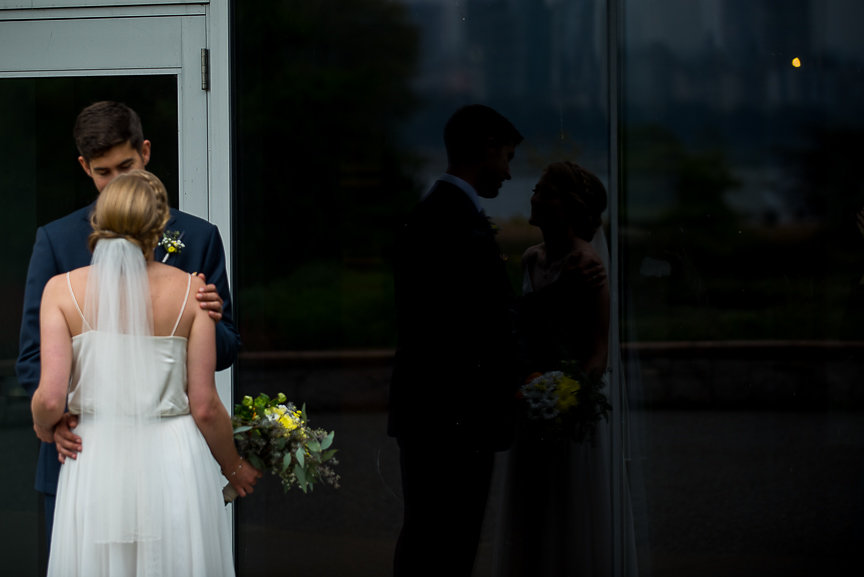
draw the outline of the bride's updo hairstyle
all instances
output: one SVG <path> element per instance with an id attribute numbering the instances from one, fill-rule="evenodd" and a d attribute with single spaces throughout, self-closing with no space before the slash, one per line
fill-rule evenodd
<path id="1" fill-rule="evenodd" d="M 601 215 L 607 206 L 607 192 L 601 181 L 592 173 L 574 162 L 565 161 L 548 164 L 542 179 L 561 194 L 567 214 L 577 236 L 586 240 L 590 241 L 602 223 Z"/>
<path id="2" fill-rule="evenodd" d="M 100 239 L 125 238 L 138 246 L 146 257 L 151 257 L 170 216 L 166 189 L 158 177 L 145 170 L 134 170 L 114 178 L 100 193 L 90 220 L 93 231 L 88 238 L 91 253 Z"/>

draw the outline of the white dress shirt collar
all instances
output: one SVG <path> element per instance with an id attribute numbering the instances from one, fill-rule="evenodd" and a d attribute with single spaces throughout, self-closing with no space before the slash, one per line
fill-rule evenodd
<path id="1" fill-rule="evenodd" d="M 484 212 L 480 202 L 480 198 L 473 186 L 466 181 L 452 174 L 444 173 L 437 179 L 440 181 L 449 183 L 457 187 L 465 193 L 472 202 L 478 211 L 479 212 Z"/>

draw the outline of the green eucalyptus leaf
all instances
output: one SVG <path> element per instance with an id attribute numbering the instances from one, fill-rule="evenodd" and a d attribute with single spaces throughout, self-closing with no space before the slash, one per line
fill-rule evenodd
<path id="1" fill-rule="evenodd" d="M 254 427 L 246 425 L 248 426 L 241 426 L 234 429 L 234 434 L 237 434 L 245 432 L 250 430 Z"/>
<path id="2" fill-rule="evenodd" d="M 256 469 L 263 470 L 267 467 L 260 457 L 255 454 L 250 454 L 245 457 Z"/>
<path id="3" fill-rule="evenodd" d="M 292 461 L 292 458 L 290 453 L 286 453 L 283 458 L 282 469 L 283 473 L 287 471 Z"/>
<path id="4" fill-rule="evenodd" d="M 306 473 L 300 464 L 296 465 L 295 464 L 294 473 L 298 481 L 298 485 L 305 494 L 306 490 L 306 483 L 307 485 Z"/>
<path id="5" fill-rule="evenodd" d="M 321 462 L 324 462 L 330 459 L 337 453 L 337 449 L 332 449 L 322 453 L 321 458 Z"/>
<path id="6" fill-rule="evenodd" d="M 328 449 L 331 445 L 333 441 L 335 435 L 335 431 L 331 431 L 321 442 L 321 450 Z"/>
<path id="7" fill-rule="evenodd" d="M 295 456 L 298 462 L 300 467 L 305 467 L 305 458 L 304 451 L 303 447 L 298 447 L 298 448 L 295 453 Z"/>

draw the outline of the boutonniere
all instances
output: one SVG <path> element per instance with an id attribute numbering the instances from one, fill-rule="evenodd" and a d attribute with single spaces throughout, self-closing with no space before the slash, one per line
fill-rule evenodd
<path id="1" fill-rule="evenodd" d="M 489 225 L 490 230 L 492 231 L 493 235 L 497 235 L 499 231 L 499 227 L 498 226 L 492 219 L 487 216 L 486 218 Z"/>
<path id="2" fill-rule="evenodd" d="M 162 247 L 166 253 L 162 260 L 163 264 L 172 254 L 180 254 L 185 245 L 182 241 L 183 231 L 173 231 L 165 230 L 163 236 L 158 246 Z"/>

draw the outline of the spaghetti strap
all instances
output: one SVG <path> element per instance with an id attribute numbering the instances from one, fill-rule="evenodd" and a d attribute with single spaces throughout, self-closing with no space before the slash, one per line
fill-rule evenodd
<path id="1" fill-rule="evenodd" d="M 181 308 L 178 316 L 170 336 L 175 336 L 177 328 L 185 310 L 190 292 L 191 286 L 191 281 L 192 275 L 190 274 L 187 278 L 187 285 L 186 294 Z"/>
<path id="2" fill-rule="evenodd" d="M 92 330 L 89 324 L 84 316 L 76 298 L 73 290 L 71 284 L 70 276 L 70 272 L 67 271 L 66 275 L 67 286 L 75 307 L 79 314 L 82 320 L 83 326 L 87 328 L 88 330 Z"/>

